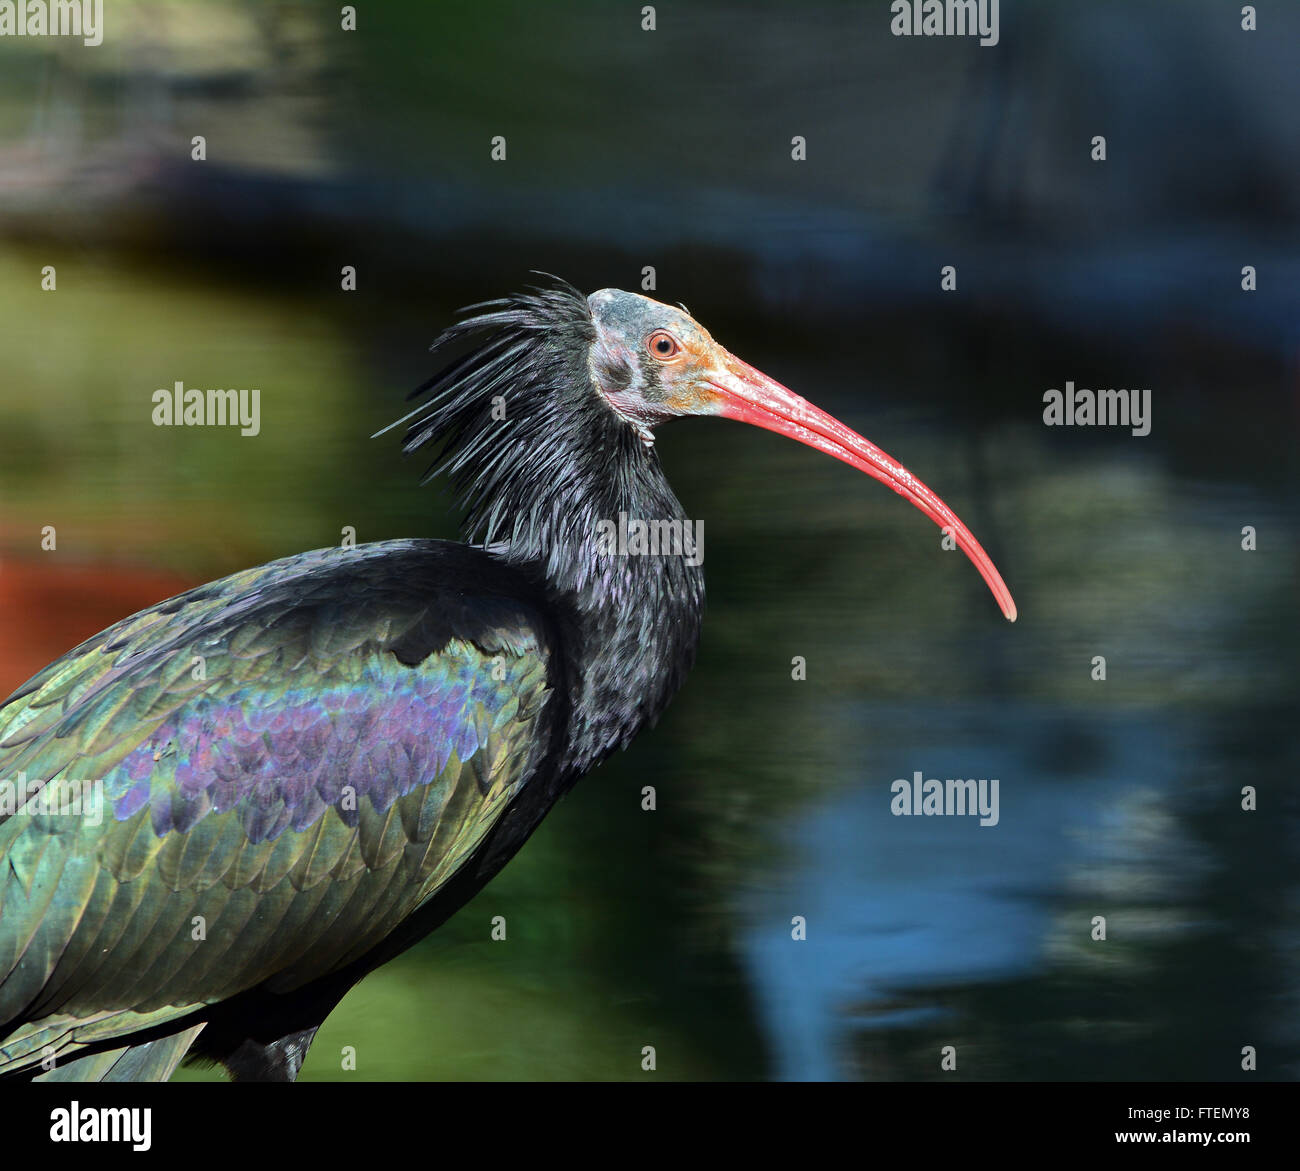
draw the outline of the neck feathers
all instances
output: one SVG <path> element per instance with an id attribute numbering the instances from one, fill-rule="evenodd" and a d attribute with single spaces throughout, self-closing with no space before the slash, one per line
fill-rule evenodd
<path id="1" fill-rule="evenodd" d="M 405 453 L 436 445 L 441 453 L 424 478 L 447 475 L 465 512 L 463 535 L 542 583 L 560 620 L 573 715 L 565 764 L 574 772 L 584 771 L 658 718 L 693 663 L 703 608 L 703 574 L 679 551 L 636 555 L 599 539 L 620 518 L 683 522 L 683 512 L 664 476 L 656 453 L 607 405 L 592 382 L 588 358 L 597 334 L 585 299 L 572 286 L 562 286 L 474 307 L 483 311 L 447 329 L 433 350 L 474 339 L 478 345 L 415 391 L 430 398 L 406 418 Z"/>

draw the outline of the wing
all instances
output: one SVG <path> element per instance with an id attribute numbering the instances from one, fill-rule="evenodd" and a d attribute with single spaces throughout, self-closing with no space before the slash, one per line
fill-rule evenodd
<path id="1" fill-rule="evenodd" d="M 540 717 L 548 697 L 549 645 L 538 609 L 513 597 L 495 562 L 479 551 L 436 542 L 390 542 L 300 555 L 203 586 L 116 624 L 57 661 L 0 705 L 0 836 L 0 1075 L 52 1057 L 62 1062 L 82 1047 L 171 1020 L 257 985 L 285 992 L 345 965 L 371 949 L 461 867 L 522 786 L 545 748 Z"/>

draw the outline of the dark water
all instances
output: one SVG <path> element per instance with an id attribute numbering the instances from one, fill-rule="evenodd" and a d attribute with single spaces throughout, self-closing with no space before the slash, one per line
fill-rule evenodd
<path id="1" fill-rule="evenodd" d="M 1166 37 L 1154 4 L 1135 23 L 1040 15 L 1008 32 L 1000 82 L 948 47 L 929 57 L 863 30 L 857 6 L 823 5 L 798 20 L 779 6 L 698 5 L 658 75 L 597 5 L 545 19 L 525 7 L 496 22 L 467 9 L 437 31 L 419 8 L 347 53 L 294 33 L 293 4 L 266 42 L 242 6 L 211 3 L 207 41 L 152 29 L 173 79 L 123 53 L 90 69 L 15 58 L 0 102 L 9 168 L 0 258 L 0 693 L 114 617 L 192 583 L 342 537 L 454 536 L 455 516 L 377 431 L 429 368 L 423 349 L 457 305 L 518 287 L 537 266 L 591 287 L 636 284 L 647 256 L 661 267 L 660 296 L 684 300 L 725 345 L 885 447 L 947 499 L 992 554 L 1018 601 L 1020 621 L 1006 624 L 966 559 L 941 549 L 938 530 L 878 484 L 784 439 L 717 420 L 678 422 L 660 432 L 661 456 L 689 516 L 704 523 L 709 605 L 698 667 L 660 725 L 578 786 L 496 881 L 431 939 L 364 981 L 321 1029 L 305 1078 L 640 1078 L 645 1045 L 665 1078 L 938 1078 L 945 1045 L 965 1079 L 1235 1079 L 1250 1045 L 1266 1078 L 1300 1075 L 1300 871 L 1297 862 L 1297 311 L 1299 179 L 1268 86 L 1291 86 L 1266 48 L 1197 73 L 1208 49 L 1195 20 Z M 263 388 L 260 435 L 153 427 L 150 394 L 174 383 Z M 1043 426 L 1041 394 L 1064 383 L 1153 387 L 1153 433 Z M 998 779 L 998 820 L 893 815 L 891 783 L 922 777 Z M 1136 143 L 1097 184 L 1059 154 L 1100 117 Z M 167 152 L 197 113 L 229 156 L 196 173 Z M 521 107 L 515 167 L 494 173 L 472 150 Z M 791 177 L 786 114 L 834 159 Z M 1160 53 L 1164 89 L 1139 68 L 1089 89 L 1098 64 Z M 690 67 L 702 35 L 725 29 L 739 45 L 711 74 Z M 1177 114 L 1226 95 L 1251 115 L 1230 126 Z M 1254 302 L 1236 288 L 1243 256 L 1272 271 Z M 931 276 L 955 254 L 963 297 L 943 302 Z M 677 126 L 678 166 L 637 147 Z M 50 169 L 83 166 L 92 141 L 104 153 L 73 187 Z M 361 292 L 336 291 L 344 262 L 361 265 Z M 42 295 L 32 274 L 57 262 L 59 292 Z M 994 130 L 961 136 L 972 109 Z M 357 1073 L 340 1072 L 342 1047 L 356 1047 Z M 59 548 L 41 552 L 40 528 L 53 524 Z M 111 81 L 121 106 L 94 100 Z"/>

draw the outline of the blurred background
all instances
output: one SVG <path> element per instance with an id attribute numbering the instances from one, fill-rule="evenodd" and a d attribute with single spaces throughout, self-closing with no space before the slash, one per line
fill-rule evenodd
<path id="1" fill-rule="evenodd" d="M 724 345 L 885 447 L 941 494 L 981 538 L 1015 593 L 1021 620 L 1006 625 L 969 562 L 943 551 L 931 523 L 864 476 L 776 436 L 711 419 L 662 429 L 658 448 L 687 514 L 704 522 L 709 608 L 698 668 L 658 728 L 579 785 L 497 880 L 432 938 L 362 982 L 320 1030 L 304 1078 L 637 1079 L 645 1044 L 668 1079 L 1294 1079 L 1300 1072 L 1300 805 L 1296 793 L 1300 364 L 1300 7 L 1261 5 L 1259 32 L 1241 31 L 1239 6 L 1207 1 L 1000 5 L 1000 42 L 891 36 L 887 2 L 658 4 L 651 32 L 638 3 L 366 3 L 349 33 L 336 3 L 106 1 L 102 46 L 70 38 L 0 38 L 0 695 L 109 622 L 198 582 L 342 537 L 455 536 L 458 517 L 380 429 L 433 366 L 424 349 L 459 306 L 520 288 L 545 269 L 581 286 L 639 288 L 652 265 L 659 299 L 684 302 Z M 1000 778 L 1001 822 L 891 816 L 889 785 L 913 774 Z M 152 393 L 174 384 L 261 388 L 261 433 L 152 425 Z M 1043 392 L 1065 385 L 1151 388 L 1152 430 L 1043 426 Z M 1259 811 L 1241 812 L 1241 786 L 1257 786 Z M 343 1045 L 357 1046 L 357 1073 L 339 1072 Z M 942 1045 L 958 1047 L 956 1073 L 940 1073 Z M 488 939 L 496 914 L 508 917 L 508 943 Z M 1258 1047 L 1258 1073 L 1241 1072 L 1244 1045 Z M 956 266 L 957 291 L 940 291 L 942 265 Z M 641 811 L 642 786 L 657 787 L 658 811 Z"/>

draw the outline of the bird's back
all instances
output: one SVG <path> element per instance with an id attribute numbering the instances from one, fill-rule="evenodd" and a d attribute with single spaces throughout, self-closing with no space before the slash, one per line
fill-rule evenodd
<path id="1" fill-rule="evenodd" d="M 121 621 L 53 663 L 0 705 L 0 776 L 19 797 L 45 786 L 20 809 L 0 807 L 0 1075 L 45 1068 L 201 1020 L 203 1008 L 256 987 L 279 998 L 363 958 L 466 864 L 551 749 L 552 644 L 544 611 L 515 574 L 482 551 L 443 542 L 402 541 L 304 554 L 221 579 Z"/>

